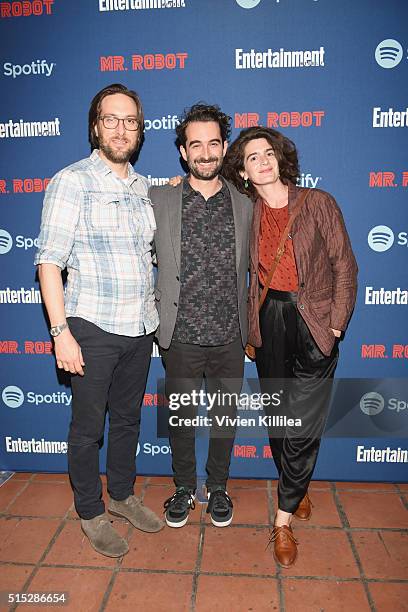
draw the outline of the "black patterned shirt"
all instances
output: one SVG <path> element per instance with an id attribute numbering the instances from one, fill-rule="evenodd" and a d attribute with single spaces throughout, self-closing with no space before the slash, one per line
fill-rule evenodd
<path id="1" fill-rule="evenodd" d="M 180 294 L 176 324 L 173 339 L 179 342 L 207 346 L 225 345 L 234 341 L 239 335 L 239 325 L 236 268 L 235 227 L 230 193 L 224 181 L 221 189 L 207 200 L 190 186 L 188 180 L 184 179 L 182 200 Z"/>

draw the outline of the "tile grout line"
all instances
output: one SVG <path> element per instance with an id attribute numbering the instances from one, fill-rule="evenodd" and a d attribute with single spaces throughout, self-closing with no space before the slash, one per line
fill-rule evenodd
<path id="1" fill-rule="evenodd" d="M 295 580 L 313 582 L 360 583 L 362 578 L 356 577 L 345 578 L 340 576 L 326 576 L 290 575 L 286 576 L 282 575 L 282 581 Z M 150 569 L 118 567 L 118 573 L 125 574 L 142 574 L 151 575 L 158 574 L 180 576 L 194 576 L 195 570 Z M 245 578 L 261 579 L 273 581 L 277 580 L 276 575 L 227 572 L 222 572 L 200 571 L 200 576 Z M 60 564 L 42 564 L 40 569 L 49 569 L 53 568 L 64 569 L 74 569 L 90 571 L 107 572 L 112 572 L 116 568 L 97 566 L 88 566 Z M 408 579 L 376 578 L 367 578 L 367 583 L 390 584 L 408 584 Z M 0 562 L 0 565 L 11 565 L 20 567 L 29 565 L 15 563 L 9 564 Z"/>
<path id="2" fill-rule="evenodd" d="M 10 501 L 2 512 L 2 514 L 7 512 L 8 508 L 15 502 L 28 487 L 32 480 L 28 480 L 22 488 L 15 495 Z M 10 479 L 7 481 L 5 482 L 10 482 Z M 4 484 L 0 486 L 2 486 L 7 483 L 2 483 Z M 33 477 L 35 475 L 32 475 L 32 479 Z"/>
<path id="3" fill-rule="evenodd" d="M 271 558 L 276 567 L 275 576 L 277 583 L 277 587 L 279 599 L 279 606 L 280 612 L 285 612 L 285 600 L 283 584 L 282 579 L 282 573 L 281 569 L 274 559 L 273 555 L 271 553 Z M 271 528 L 274 524 L 274 519 L 276 512 L 275 513 L 274 502 L 272 492 L 272 481 L 268 479 L 267 484 L 268 513 L 270 525 L 270 531 L 271 533 Z"/>
<path id="4" fill-rule="evenodd" d="M 353 556 L 360 574 L 361 582 L 363 586 L 371 612 L 376 612 L 376 608 L 369 588 L 367 580 L 358 551 L 353 538 L 352 533 L 350 530 L 350 524 L 347 516 L 340 499 L 335 482 L 332 482 L 332 492 L 335 504 L 342 524 L 346 529 L 344 529 L 352 551 Z"/>
<path id="5" fill-rule="evenodd" d="M 141 488 L 140 495 L 140 499 L 143 503 L 144 502 L 144 498 L 146 493 L 146 491 L 150 485 L 150 477 L 145 477 Z"/>
<path id="6" fill-rule="evenodd" d="M 206 524 L 205 521 L 205 511 L 207 505 L 203 504 L 201 509 L 200 522 L 200 532 L 197 553 L 196 563 L 193 575 L 192 590 L 191 594 L 190 607 L 190 611 L 194 612 L 196 608 L 196 602 L 198 587 L 199 578 L 201 571 L 201 565 L 203 554 L 205 535 Z"/>
<path id="7" fill-rule="evenodd" d="M 379 527 L 351 527 L 331 525 L 309 525 L 305 524 L 301 526 L 303 530 L 317 530 L 355 532 L 376 532 L 380 529 L 385 532 L 392 532 L 404 534 L 408 532 L 408 528 L 398 527 L 387 527 L 383 526 Z M 0 518 L 11 519 L 11 518 L 18 519 L 59 520 L 61 519 L 61 515 L 24 515 L 0 512 Z M 254 528 L 259 529 L 271 529 L 271 524 L 267 523 L 234 523 L 233 527 L 240 529 Z M 79 517 L 73 516 L 66 516 L 66 522 L 79 522 Z M 200 526 L 201 522 L 199 521 L 190 521 L 189 526 Z"/>
<path id="8" fill-rule="evenodd" d="M 103 612 L 107 605 L 117 576 L 121 568 L 123 562 L 124 556 L 118 559 L 117 559 L 115 567 L 114 566 L 112 570 L 112 574 L 102 600 L 99 610 L 99 612 Z M 144 477 L 144 481 L 141 488 L 140 493 L 140 500 L 143 502 L 145 494 L 150 478 L 148 477 Z M 126 535 L 126 540 L 128 544 L 135 529 L 129 521 L 129 526 Z"/>
<path id="9" fill-rule="evenodd" d="M 71 503 L 65 514 L 62 518 L 54 533 L 54 534 L 40 557 L 36 564 L 35 564 L 31 573 L 24 584 L 21 590 L 22 592 L 26 592 L 39 570 L 42 565 L 43 560 L 45 559 L 55 542 L 58 537 L 62 531 L 67 521 L 67 517 L 72 508 L 73 504 Z M 20 604 L 15 604 L 10 607 L 9 611 L 14 612 L 19 605 Z"/>
<path id="10" fill-rule="evenodd" d="M 408 510 L 408 496 L 406 496 L 404 491 L 401 490 L 398 484 L 395 484 L 396 489 L 402 503 L 406 510 Z"/>
<path id="11" fill-rule="evenodd" d="M 103 612 L 108 604 L 109 598 L 113 589 L 114 584 L 123 562 L 124 556 L 117 559 L 116 564 L 112 569 L 112 574 L 105 592 L 98 612 Z M 132 534 L 135 529 L 129 522 L 129 526 L 126 535 L 126 539 L 129 543 Z"/>

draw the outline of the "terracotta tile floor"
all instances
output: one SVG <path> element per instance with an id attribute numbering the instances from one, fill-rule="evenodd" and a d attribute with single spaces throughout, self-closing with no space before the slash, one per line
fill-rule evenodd
<path id="1" fill-rule="evenodd" d="M 289 571 L 278 568 L 266 544 L 276 503 L 276 482 L 257 480 L 231 480 L 228 488 L 236 507 L 233 525 L 223 530 L 212 526 L 205 513 L 205 507 L 197 503 L 188 525 L 180 530 L 166 528 L 159 534 L 148 534 L 137 531 L 125 521 L 114 519 L 115 528 L 129 541 L 129 554 L 119 560 L 106 558 L 96 553 L 81 532 L 78 517 L 72 506 L 72 495 L 66 474 L 14 474 L 0 488 L 0 612 L 17 608 L 6 604 L 5 592 L 69 592 L 69 602 L 61 609 L 74 612 L 142 610 L 146 612 L 234 611 L 323 612 L 373 612 L 408 611 L 408 485 L 313 482 L 310 488 L 311 498 L 315 505 L 312 519 L 307 522 L 295 522 L 295 533 L 300 543 L 298 562 Z M 173 492 L 172 479 L 139 477 L 135 492 L 142 496 L 146 504 L 161 513 L 162 502 Z M 51 607 L 19 605 L 17 609 L 49 610 Z"/>

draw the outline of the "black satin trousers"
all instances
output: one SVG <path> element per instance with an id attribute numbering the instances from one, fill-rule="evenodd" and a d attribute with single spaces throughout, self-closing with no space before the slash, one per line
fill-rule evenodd
<path id="1" fill-rule="evenodd" d="M 338 340 L 330 356 L 326 356 L 320 351 L 296 306 L 297 294 L 293 292 L 285 292 L 270 289 L 260 312 L 260 327 L 263 347 L 256 349 L 256 363 L 262 393 L 280 393 L 281 401 L 279 407 L 264 406 L 265 415 L 279 417 L 278 422 L 282 423 L 286 417 L 286 425 L 268 427 L 269 440 L 273 458 L 279 475 L 278 494 L 278 509 L 291 513 L 295 512 L 300 502 L 306 493 L 313 473 L 326 420 L 329 406 L 332 382 L 338 359 Z"/>

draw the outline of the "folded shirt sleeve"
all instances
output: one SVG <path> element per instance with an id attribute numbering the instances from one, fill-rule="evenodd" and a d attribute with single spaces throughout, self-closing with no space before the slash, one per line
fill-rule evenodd
<path id="1" fill-rule="evenodd" d="M 49 184 L 46 191 L 43 206 L 40 233 L 38 239 L 38 249 L 33 264 L 52 263 L 64 270 L 73 248 L 76 228 L 79 220 L 82 192 L 78 177 L 68 170 L 64 169 L 55 175 Z"/>

